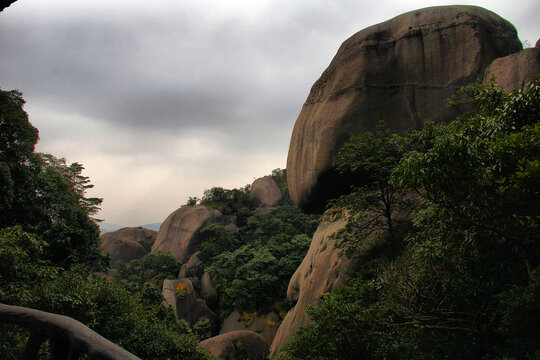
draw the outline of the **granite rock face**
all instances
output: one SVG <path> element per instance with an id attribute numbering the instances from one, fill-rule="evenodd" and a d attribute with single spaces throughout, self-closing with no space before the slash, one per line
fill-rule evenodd
<path id="1" fill-rule="evenodd" d="M 158 233 L 158 232 L 141 227 L 126 227 L 113 232 L 106 233 L 101 236 L 101 249 L 110 255 L 113 263 L 120 262 L 126 263 L 144 256 L 149 253 Z"/>
<path id="2" fill-rule="evenodd" d="M 205 340 L 198 345 L 201 348 L 208 350 L 215 359 L 224 360 L 239 360 L 244 359 L 265 360 L 268 354 L 268 345 L 262 336 L 250 331 L 243 330 L 230 332 Z"/>
<path id="3" fill-rule="evenodd" d="M 212 308 L 217 308 L 219 301 L 218 295 L 217 291 L 213 285 L 209 274 L 205 271 L 200 280 L 201 285 L 200 294 L 207 304 Z"/>
<path id="4" fill-rule="evenodd" d="M 251 186 L 250 196 L 252 200 L 256 201 L 261 207 L 271 207 L 275 205 L 281 199 L 283 195 L 276 181 L 270 176 L 264 176 L 264 177 L 256 179 Z"/>
<path id="5" fill-rule="evenodd" d="M 190 280 L 186 278 L 178 280 L 164 280 L 162 294 L 166 303 L 172 306 L 177 318 L 185 320 L 192 326 L 198 322 L 201 318 L 206 317 L 210 321 L 211 329 L 211 333 L 214 335 L 219 332 L 220 324 L 218 317 L 207 305 L 204 300 L 198 298 L 194 288 Z"/>
<path id="6" fill-rule="evenodd" d="M 321 213 L 327 200 L 343 193 L 351 184 L 351 179 L 345 179 L 337 175 L 332 166 L 333 159 L 340 147 L 346 139 L 361 132 L 374 130 L 378 121 L 383 120 L 392 132 L 399 133 L 421 128 L 425 121 L 447 122 L 453 119 L 461 110 L 445 106 L 445 100 L 454 94 L 457 89 L 482 77 L 485 69 L 493 60 L 521 50 L 522 46 L 513 25 L 490 11 L 474 6 L 447 6 L 426 8 L 404 14 L 358 32 L 343 43 L 329 66 L 313 86 L 294 127 L 287 160 L 287 177 L 291 198 L 303 212 Z"/>
<path id="7" fill-rule="evenodd" d="M 271 346 L 271 354 L 276 354 L 292 337 L 298 328 L 310 322 L 310 319 L 305 310 L 308 305 L 317 305 L 321 295 L 342 284 L 347 276 L 347 272 L 352 260 L 344 256 L 340 256 L 340 249 L 336 246 L 337 240 L 330 237 L 346 226 L 346 221 L 342 218 L 335 219 L 329 216 L 325 216 L 314 234 L 311 245 L 304 259 L 290 281 L 287 293 L 288 300 L 296 303 L 283 320 L 275 336 Z"/>
<path id="8" fill-rule="evenodd" d="M 488 81 L 492 78 L 507 91 L 521 89 L 530 81 L 540 77 L 540 47 L 525 49 L 519 52 L 494 60 L 486 69 L 484 77 L 484 81 Z"/>
<path id="9" fill-rule="evenodd" d="M 178 277 L 179 280 L 183 278 L 195 277 L 200 278 L 204 271 L 203 264 L 199 257 L 200 251 L 195 251 L 197 252 L 193 253 L 187 262 L 181 266 Z"/>
<path id="10" fill-rule="evenodd" d="M 186 261 L 192 254 L 198 250 L 200 243 L 199 230 L 211 223 L 219 223 L 222 219 L 222 215 L 219 211 L 200 205 L 196 206 L 184 206 L 175 211 L 165 220 L 161 226 L 154 244 L 151 250 L 153 252 L 159 251 L 164 253 L 171 252 L 177 261 L 182 263 Z"/>

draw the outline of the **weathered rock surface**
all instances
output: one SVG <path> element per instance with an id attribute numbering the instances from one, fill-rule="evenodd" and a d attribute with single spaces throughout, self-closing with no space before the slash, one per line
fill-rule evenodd
<path id="1" fill-rule="evenodd" d="M 241 330 L 247 330 L 255 332 L 263 337 L 269 345 L 271 344 L 281 323 L 281 319 L 277 314 L 272 312 L 270 313 L 257 315 L 249 324 L 244 323 L 241 318 L 241 314 L 235 310 L 224 320 L 220 332 L 220 334 Z"/>
<path id="2" fill-rule="evenodd" d="M 262 336 L 253 332 L 244 330 L 242 331 L 236 331 L 223 334 L 217 336 L 203 341 L 198 346 L 209 351 L 215 359 L 230 360 L 250 359 L 257 360 L 264 360 L 268 354 L 268 345 Z"/>
<path id="3" fill-rule="evenodd" d="M 182 279 L 178 280 L 164 280 L 162 294 L 166 303 L 172 306 L 177 317 L 185 320 L 192 326 L 203 317 L 205 317 L 209 319 L 211 326 L 211 333 L 214 335 L 219 332 L 219 320 L 215 313 L 207 306 L 204 300 L 198 298 L 191 282 L 189 279 Z"/>
<path id="4" fill-rule="evenodd" d="M 486 69 L 484 77 L 484 82 L 494 77 L 497 84 L 501 85 L 507 91 L 522 89 L 526 83 L 540 77 L 540 47 L 525 49 L 519 52 L 494 60 Z"/>
<path id="5" fill-rule="evenodd" d="M 126 263 L 139 258 L 147 254 L 150 251 L 158 232 L 141 227 L 126 227 L 113 232 L 106 233 L 101 236 L 101 249 L 105 252 L 111 255 L 113 264 L 117 262 L 124 262 Z"/>
<path id="6" fill-rule="evenodd" d="M 252 184 L 250 194 L 251 199 L 255 201 L 262 207 L 271 207 L 275 205 L 281 199 L 283 195 L 276 181 L 270 176 L 266 176 L 256 179 Z"/>
<path id="7" fill-rule="evenodd" d="M 187 262 L 181 266 L 178 277 L 179 280 L 183 278 L 191 277 L 195 277 L 200 278 L 204 271 L 203 264 L 199 257 L 200 251 L 195 251 L 197 252 L 193 253 Z"/>
<path id="8" fill-rule="evenodd" d="M 296 305 L 289 312 L 283 320 L 275 336 L 271 346 L 271 354 L 276 354 L 292 337 L 298 328 L 308 323 L 310 319 L 305 310 L 308 305 L 317 305 L 321 295 L 342 284 L 347 276 L 347 272 L 352 260 L 340 254 L 340 249 L 336 247 L 336 240 L 329 237 L 345 227 L 346 221 L 342 218 L 334 219 L 325 216 L 314 234 L 311 245 L 303 261 L 289 282 L 287 296 L 290 301 L 296 301 Z"/>
<path id="9" fill-rule="evenodd" d="M 313 86 L 294 127 L 287 160 L 287 179 L 292 200 L 305 212 L 321 212 L 327 200 L 340 194 L 350 187 L 351 180 L 337 176 L 332 167 L 333 159 L 342 143 L 348 138 L 361 132 L 374 130 L 379 120 L 384 120 L 392 132 L 401 133 L 422 127 L 426 120 L 445 122 L 453 119 L 460 110 L 445 106 L 445 101 L 460 87 L 482 77 L 485 69 L 494 59 L 520 51 L 522 47 L 513 25 L 490 11 L 475 6 L 448 6 L 427 8 L 407 13 L 358 32 L 343 43 L 329 66 Z"/>
<path id="10" fill-rule="evenodd" d="M 185 262 L 199 247 L 200 243 L 199 230 L 210 223 L 221 221 L 222 215 L 219 211 L 200 205 L 196 206 L 184 206 L 173 212 L 164 222 L 161 226 L 154 244 L 151 251 L 153 252 L 160 251 L 166 253 L 170 251 L 178 262 Z"/>
<path id="11" fill-rule="evenodd" d="M 217 291 L 213 285 L 210 276 L 206 271 L 201 278 L 201 282 L 200 295 L 211 308 L 216 308 L 219 301 Z"/>

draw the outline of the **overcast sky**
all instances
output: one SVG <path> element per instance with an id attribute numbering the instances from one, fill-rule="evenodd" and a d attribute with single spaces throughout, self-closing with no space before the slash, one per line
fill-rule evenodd
<path id="1" fill-rule="evenodd" d="M 205 189 L 215 186 L 230 188 L 242 186 L 285 165 L 292 128 L 312 85 L 328 65 L 341 43 L 357 31 L 405 12 L 428 6 L 454 4 L 447 1 L 402 1 L 236 0 L 19 0 L 0 14 L 0 86 L 3 90 L 20 89 L 27 102 L 25 108 L 41 136 L 36 150 L 82 163 L 95 187 L 89 195 L 104 198 L 100 216 L 107 222 L 131 226 L 162 221 L 191 196 L 201 196 Z M 540 0 L 491 0 L 461 3 L 484 6 L 515 24 L 521 39 L 534 45 L 540 35 Z"/>

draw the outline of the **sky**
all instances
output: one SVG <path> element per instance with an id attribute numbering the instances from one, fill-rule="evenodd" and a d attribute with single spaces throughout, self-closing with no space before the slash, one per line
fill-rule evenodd
<path id="1" fill-rule="evenodd" d="M 216 186 L 227 188 L 241 187 L 277 168 L 285 168 L 289 142 L 293 127 L 311 87 L 331 61 L 341 43 L 356 32 L 405 12 L 429 6 L 458 4 L 450 1 L 396 0 L 365 1 L 273 0 L 19 0 L 0 13 L 0 87 L 4 90 L 18 89 L 23 92 L 30 121 L 39 129 L 40 137 L 36 150 L 81 163 L 94 186 L 87 195 L 104 198 L 99 217 L 109 223 L 132 226 L 162 221 L 192 196 L 201 197 L 204 190 Z M 540 2 L 536 0 L 492 0 L 459 3 L 486 7 L 513 23 L 521 40 L 533 46 L 540 36 Z"/>

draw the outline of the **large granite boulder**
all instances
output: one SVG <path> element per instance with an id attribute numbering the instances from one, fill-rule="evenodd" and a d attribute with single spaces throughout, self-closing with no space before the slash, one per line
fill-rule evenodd
<path id="1" fill-rule="evenodd" d="M 485 69 L 494 59 L 514 53 L 523 49 L 514 26 L 494 13 L 482 8 L 473 6 L 447 6 L 427 8 L 407 13 L 358 32 L 343 43 L 329 66 L 313 86 L 294 127 L 287 160 L 287 179 L 292 200 L 305 212 L 322 213 L 326 201 L 348 190 L 350 185 L 359 179 L 345 179 L 337 175 L 332 166 L 333 159 L 345 139 L 364 131 L 373 131 L 380 120 L 384 120 L 392 132 L 401 133 L 421 128 L 425 121 L 447 122 L 453 119 L 461 110 L 445 106 L 445 100 L 454 94 L 457 89 L 482 77 Z"/>
<path id="2" fill-rule="evenodd" d="M 255 201 L 259 206 L 264 207 L 271 207 L 275 205 L 281 199 L 283 195 L 276 181 L 270 176 L 266 176 L 256 179 L 252 184 L 250 194 L 251 199 Z"/>
<path id="3" fill-rule="evenodd" d="M 199 344 L 199 348 L 205 349 L 210 352 L 215 359 L 224 360 L 242 360 L 246 359 L 261 360 L 265 360 L 268 354 L 268 345 L 262 336 L 256 333 L 250 331 L 242 330 L 219 335 L 215 337 L 205 340 Z"/>
<path id="4" fill-rule="evenodd" d="M 198 298 L 194 288 L 190 280 L 186 278 L 178 280 L 165 280 L 163 284 L 162 294 L 166 304 L 171 305 L 177 317 L 185 320 L 192 326 L 204 317 L 208 318 L 211 328 L 210 330 L 213 336 L 219 332 L 220 324 L 218 317 L 207 305 L 204 300 Z"/>
<path id="5" fill-rule="evenodd" d="M 110 255 L 113 263 L 122 262 L 126 263 L 136 259 L 140 258 L 150 252 L 152 246 L 157 236 L 157 232 L 152 230 L 141 227 L 126 227 L 113 232 L 106 233 L 101 236 L 101 249 Z"/>
<path id="6" fill-rule="evenodd" d="M 492 78 L 507 91 L 521 89 L 530 81 L 540 77 L 540 47 L 523 49 L 522 51 L 494 60 L 486 69 L 484 77 L 484 81 L 488 81 Z"/>
<path id="7" fill-rule="evenodd" d="M 175 211 L 165 220 L 161 226 L 154 244 L 151 250 L 153 252 L 160 251 L 165 253 L 171 252 L 175 259 L 181 263 L 186 261 L 193 253 L 199 249 L 200 242 L 199 231 L 208 224 L 215 222 L 221 222 L 222 218 L 222 214 L 218 211 L 201 205 L 196 206 L 183 206 Z"/>
<path id="8" fill-rule="evenodd" d="M 303 261 L 290 280 L 287 295 L 289 301 L 296 303 L 283 320 L 273 340 L 270 351 L 274 355 L 290 340 L 298 328 L 308 323 L 310 319 L 305 310 L 307 306 L 317 305 L 321 295 L 344 283 L 347 276 L 347 270 L 351 264 L 351 259 L 341 254 L 341 249 L 336 246 L 337 240 L 331 237 L 346 226 L 346 221 L 343 217 L 336 218 L 324 215 L 313 237 L 311 245 Z"/>
<path id="9" fill-rule="evenodd" d="M 220 332 L 220 334 L 228 333 L 233 331 L 246 330 L 252 331 L 262 336 L 268 344 L 271 344 L 281 323 L 281 319 L 278 314 L 273 312 L 260 314 L 249 314 L 253 315 L 248 322 L 244 321 L 241 314 L 235 310 L 228 317 L 224 319 Z"/>

